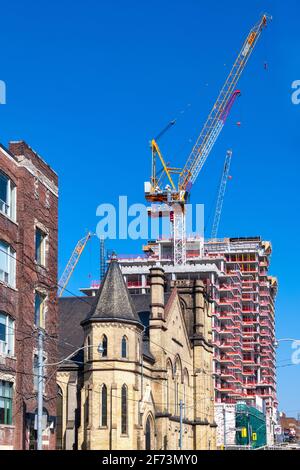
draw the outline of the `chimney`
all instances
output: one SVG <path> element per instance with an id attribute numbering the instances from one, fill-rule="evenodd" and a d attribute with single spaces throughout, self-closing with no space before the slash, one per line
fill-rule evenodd
<path id="1" fill-rule="evenodd" d="M 164 271 L 161 267 L 157 266 L 150 269 L 151 303 L 150 307 L 151 309 L 151 314 L 150 319 L 157 319 L 164 320 L 164 288 L 165 282 Z"/>

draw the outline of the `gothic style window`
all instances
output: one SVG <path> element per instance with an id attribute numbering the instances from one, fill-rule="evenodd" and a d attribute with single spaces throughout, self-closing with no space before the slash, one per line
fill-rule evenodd
<path id="1" fill-rule="evenodd" d="M 90 398 L 90 392 L 91 391 L 87 390 L 86 398 L 84 406 L 84 417 L 86 425 L 89 425 L 90 418 L 89 413 L 90 415 L 90 402 L 89 404 Z"/>
<path id="2" fill-rule="evenodd" d="M 92 354 L 91 339 L 89 335 L 87 338 L 87 359 L 89 362 L 92 358 Z"/>
<path id="3" fill-rule="evenodd" d="M 145 449 L 147 450 L 151 450 L 151 420 L 149 415 L 146 421 L 145 438 Z"/>
<path id="4" fill-rule="evenodd" d="M 101 396 L 101 426 L 107 426 L 107 388 L 105 384 L 102 385 Z"/>
<path id="5" fill-rule="evenodd" d="M 102 344 L 103 350 L 102 357 L 107 357 L 107 351 L 108 341 L 106 335 L 103 335 Z"/>
<path id="6" fill-rule="evenodd" d="M 128 418 L 127 399 L 127 388 L 125 384 L 122 386 L 121 397 L 121 433 L 123 434 L 127 434 L 128 430 Z"/>
<path id="7" fill-rule="evenodd" d="M 127 338 L 124 336 L 123 335 L 122 341 L 121 352 L 122 358 L 126 358 L 127 356 Z"/>
<path id="8" fill-rule="evenodd" d="M 56 450 L 62 450 L 63 448 L 63 394 L 61 389 L 57 384 L 57 390 L 56 411 Z"/>

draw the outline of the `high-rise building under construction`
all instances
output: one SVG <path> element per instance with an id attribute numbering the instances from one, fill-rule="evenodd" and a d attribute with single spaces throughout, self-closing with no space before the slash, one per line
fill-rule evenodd
<path id="1" fill-rule="evenodd" d="M 184 280 L 202 279 L 206 285 L 209 298 L 213 303 L 213 334 L 214 354 L 215 402 L 233 403 L 240 399 L 245 400 L 250 404 L 255 404 L 258 398 L 262 399 L 265 407 L 276 407 L 275 326 L 275 316 L 274 305 L 277 289 L 277 279 L 267 274 L 272 249 L 270 242 L 262 241 L 260 237 L 244 237 L 204 241 L 200 238 L 191 238 L 187 240 L 187 261 L 185 265 L 174 265 L 172 258 L 172 240 L 165 239 L 149 242 L 144 248 L 145 254 L 118 257 L 127 284 L 132 294 L 149 293 L 149 269 L 159 263 L 166 273 L 167 282 L 166 289 L 171 289 L 176 286 L 179 292 L 184 290 Z M 91 290 L 99 286 L 93 285 Z"/>
<path id="2" fill-rule="evenodd" d="M 276 393 L 275 334 L 275 315 L 274 304 L 277 291 L 277 279 L 268 274 L 269 265 L 272 248 L 270 242 L 264 241 L 259 237 L 244 237 L 204 241 L 200 238 L 188 238 L 187 243 L 187 259 L 185 265 L 173 265 L 172 239 L 163 239 L 149 242 L 144 248 L 144 254 L 119 257 L 124 277 L 132 294 L 145 293 L 149 292 L 149 269 L 159 263 L 165 271 L 167 281 L 166 290 L 176 287 L 184 300 L 185 280 L 202 279 L 207 287 L 208 298 L 213 304 L 213 333 L 214 361 L 215 403 L 231 404 L 241 400 L 251 405 L 262 407 L 269 417 L 269 434 L 272 435 L 272 422 L 275 415 L 277 403 Z"/>

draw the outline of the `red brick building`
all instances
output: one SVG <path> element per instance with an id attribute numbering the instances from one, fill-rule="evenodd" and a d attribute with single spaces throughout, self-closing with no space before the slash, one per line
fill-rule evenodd
<path id="1" fill-rule="evenodd" d="M 0 449 L 26 449 L 35 448 L 36 444 L 37 376 L 37 326 L 45 328 L 45 361 L 50 364 L 56 361 L 57 343 L 56 336 L 57 314 L 56 289 L 57 279 L 57 237 L 58 199 L 58 178 L 54 171 L 24 141 L 10 143 L 8 149 L 0 145 Z M 45 449 L 55 448 L 55 431 L 56 397 L 55 367 L 45 367 L 44 420 L 43 444 Z"/>

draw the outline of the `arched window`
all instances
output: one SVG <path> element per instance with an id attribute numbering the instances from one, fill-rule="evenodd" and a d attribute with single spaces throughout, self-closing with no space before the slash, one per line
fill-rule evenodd
<path id="1" fill-rule="evenodd" d="M 100 425 L 105 427 L 106 425 L 107 427 L 107 388 L 105 384 L 102 385 L 101 396 L 101 420 Z"/>
<path id="2" fill-rule="evenodd" d="M 103 335 L 102 344 L 103 351 L 102 353 L 102 357 L 107 357 L 107 353 L 108 341 L 106 335 Z"/>
<path id="3" fill-rule="evenodd" d="M 127 340 L 126 336 L 123 336 L 122 340 L 121 349 L 121 357 L 123 358 L 127 358 Z"/>
<path id="4" fill-rule="evenodd" d="M 84 405 L 84 420 L 87 426 L 88 424 L 89 426 L 90 418 L 90 391 L 88 388 L 86 391 L 86 397 Z"/>
<path id="5" fill-rule="evenodd" d="M 63 448 L 63 421 L 62 423 L 63 417 L 63 394 L 61 389 L 57 384 L 57 390 L 56 411 L 56 450 L 62 450 Z"/>
<path id="6" fill-rule="evenodd" d="M 179 417 L 180 411 L 181 389 L 182 379 L 182 370 L 181 361 L 179 357 L 179 356 L 176 358 L 174 371 L 175 389 L 175 415 Z"/>
<path id="7" fill-rule="evenodd" d="M 127 392 L 127 388 L 125 384 L 122 386 L 121 395 L 121 433 L 123 434 L 127 434 L 128 430 L 128 421 Z"/>
<path id="8" fill-rule="evenodd" d="M 145 449 L 147 450 L 151 450 L 151 419 L 149 415 L 146 421 L 145 434 Z"/>
<path id="9" fill-rule="evenodd" d="M 87 360 L 90 361 L 92 357 L 91 350 L 92 349 L 91 346 L 91 340 L 89 335 L 87 338 Z"/>
<path id="10" fill-rule="evenodd" d="M 172 406 L 171 393 L 170 393 L 173 388 L 173 383 L 172 379 L 173 377 L 172 369 L 173 371 L 172 365 L 170 360 L 168 358 L 167 363 L 167 372 L 166 391 L 166 410 L 168 413 L 172 413 Z"/>
<path id="11" fill-rule="evenodd" d="M 189 406 L 190 391 L 189 388 L 189 375 L 187 370 L 185 367 L 183 377 L 183 399 L 184 411 L 183 409 L 185 419 L 188 418 Z"/>

